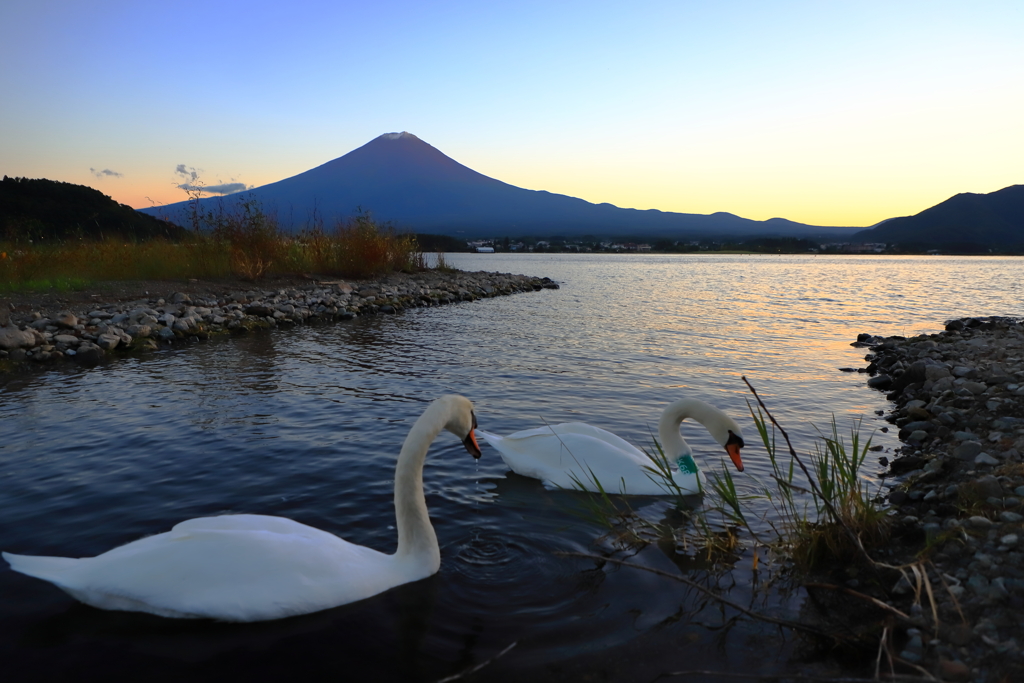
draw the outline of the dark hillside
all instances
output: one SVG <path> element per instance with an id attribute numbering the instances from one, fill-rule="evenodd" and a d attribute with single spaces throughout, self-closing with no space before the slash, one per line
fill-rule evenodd
<path id="1" fill-rule="evenodd" d="M 119 204 L 99 191 L 86 186 L 44 179 L 12 178 L 5 176 L 0 184 L 0 239 L 10 241 L 33 240 L 99 239 L 112 238 L 131 240 L 143 240 L 157 237 L 179 240 L 187 234 L 184 229 L 176 225 L 139 212 L 128 206 Z"/>
<path id="2" fill-rule="evenodd" d="M 988 194 L 962 193 L 913 216 L 891 219 L 874 228 L 856 233 L 852 239 L 859 242 L 876 242 L 942 249 L 949 251 L 976 252 L 992 249 L 1003 251 L 1024 251 L 1024 185 L 1014 185 Z"/>

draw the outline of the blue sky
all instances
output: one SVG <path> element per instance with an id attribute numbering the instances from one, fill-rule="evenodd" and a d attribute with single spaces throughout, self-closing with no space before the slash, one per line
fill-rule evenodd
<path id="1" fill-rule="evenodd" d="M 868 225 L 892 216 L 916 213 L 958 192 L 990 192 L 1024 180 L 1024 2 L 1001 2 L 544 2 L 173 2 L 34 0 L 0 6 L 0 174 L 47 178 L 90 185 L 136 208 L 185 199 L 179 165 L 196 171 L 205 184 L 258 186 L 300 173 L 392 131 L 408 131 L 480 173 L 529 189 L 543 189 L 625 207 L 704 213 L 727 211 L 758 220 L 777 216 L 822 225 Z"/>

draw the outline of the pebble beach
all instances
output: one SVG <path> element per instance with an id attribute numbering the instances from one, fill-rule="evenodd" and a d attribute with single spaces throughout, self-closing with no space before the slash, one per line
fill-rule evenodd
<path id="1" fill-rule="evenodd" d="M 860 335 L 855 345 L 867 347 L 868 384 L 887 393 L 894 406 L 885 419 L 898 429 L 902 446 L 891 462 L 883 458 L 895 540 L 879 559 L 894 566 L 920 562 L 930 578 L 932 598 L 917 591 L 913 581 L 900 578 L 889 594 L 902 601 L 917 625 L 905 630 L 900 657 L 943 680 L 988 682 L 1024 680 L 1024 511 L 1024 324 L 1015 318 L 989 317 L 952 320 L 938 333 L 909 338 Z"/>

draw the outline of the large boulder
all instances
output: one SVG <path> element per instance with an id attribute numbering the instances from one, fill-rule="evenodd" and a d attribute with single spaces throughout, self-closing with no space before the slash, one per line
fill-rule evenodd
<path id="1" fill-rule="evenodd" d="M 8 351 L 20 348 L 30 348 L 36 345 L 36 335 L 27 330 L 22 330 L 15 325 L 11 324 L 0 329 L 0 349 Z"/>

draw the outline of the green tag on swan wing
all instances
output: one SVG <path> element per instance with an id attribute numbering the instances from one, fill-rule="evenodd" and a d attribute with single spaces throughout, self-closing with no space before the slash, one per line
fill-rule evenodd
<path id="1" fill-rule="evenodd" d="M 677 463 L 679 471 L 684 474 L 695 474 L 698 472 L 698 468 L 691 454 L 684 454 L 677 459 Z"/>

